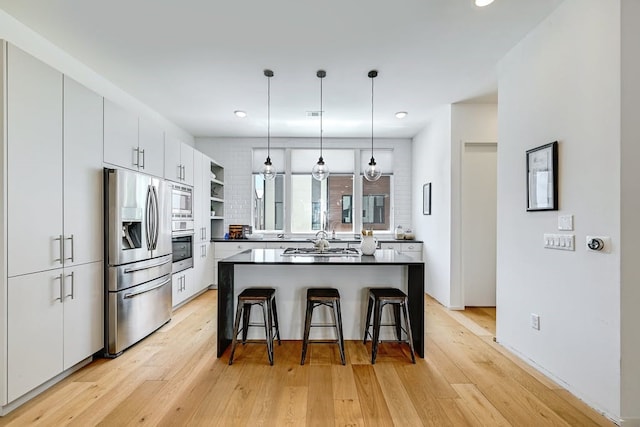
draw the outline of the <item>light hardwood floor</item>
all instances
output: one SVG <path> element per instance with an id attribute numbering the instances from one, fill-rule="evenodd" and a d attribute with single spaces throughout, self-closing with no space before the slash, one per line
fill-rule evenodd
<path id="1" fill-rule="evenodd" d="M 220 359 L 216 359 L 216 291 L 209 291 L 174 313 L 173 321 L 114 360 L 97 360 L 0 420 L 0 425 L 23 426 L 37 425 L 50 426 L 117 426 L 140 425 L 157 426 L 422 426 L 543 426 L 612 426 L 610 422 L 548 379 L 523 363 L 493 342 L 495 311 L 473 308 L 464 313 L 448 311 L 426 296 L 427 341 L 425 358 L 412 365 L 405 346 L 389 343 L 381 344 L 376 365 L 370 365 L 370 346 L 354 340 L 346 343 L 347 365 L 342 367 L 336 345 L 310 345 L 307 364 L 299 365 L 301 342 L 289 341 L 275 347 L 275 365 L 269 367 L 264 345 L 239 346 L 232 366 L 228 365 L 228 352 Z"/>

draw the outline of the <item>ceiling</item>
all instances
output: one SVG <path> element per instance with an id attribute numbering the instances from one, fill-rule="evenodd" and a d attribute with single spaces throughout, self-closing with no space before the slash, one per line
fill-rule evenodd
<path id="1" fill-rule="evenodd" d="M 371 81 L 366 74 L 376 68 L 380 74 L 374 81 L 374 132 L 376 137 L 411 138 L 424 127 L 429 111 L 439 105 L 460 102 L 496 102 L 496 63 L 563 0 L 496 0 L 492 5 L 478 9 L 472 0 L 326 0 L 321 2 L 305 0 L 133 0 L 0 0 L 2 9 L 194 136 L 266 137 L 267 128 L 267 79 L 262 72 L 267 67 L 276 73 L 271 80 L 271 137 L 318 137 L 320 119 L 307 117 L 307 111 L 320 111 L 320 83 L 315 71 L 323 68 L 327 74 L 323 81 L 323 137 L 371 137 Z M 234 110 L 244 110 L 249 115 L 242 120 L 234 116 Z M 410 113 L 403 121 L 393 116 L 398 110 Z"/>

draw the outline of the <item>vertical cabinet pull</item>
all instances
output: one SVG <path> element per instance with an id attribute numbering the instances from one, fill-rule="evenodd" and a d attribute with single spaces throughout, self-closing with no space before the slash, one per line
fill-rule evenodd
<path id="1" fill-rule="evenodd" d="M 66 260 L 64 261 L 69 260 L 72 262 L 74 262 L 74 235 L 72 234 L 71 233 L 70 237 L 65 237 L 64 240 L 70 240 L 71 244 L 71 256 L 63 259 Z"/>
<path id="2" fill-rule="evenodd" d="M 54 301 L 58 301 L 63 302 L 64 288 L 64 278 L 62 273 L 60 273 L 57 277 L 52 280 L 56 281 L 54 280 L 59 280 L 59 297 L 54 299 Z"/>
<path id="3" fill-rule="evenodd" d="M 138 147 L 133 147 L 133 158 L 132 160 L 133 166 L 139 167 L 139 151 Z"/>
<path id="4" fill-rule="evenodd" d="M 52 240 L 60 242 L 59 243 L 59 258 L 57 258 L 52 261 L 57 262 L 58 262 L 63 265 L 64 259 L 64 242 L 63 235 L 60 235 Z"/>
<path id="5" fill-rule="evenodd" d="M 145 151 L 144 149 L 140 150 L 139 148 L 138 153 L 139 151 L 139 157 L 138 161 L 139 163 L 139 167 L 143 169 L 145 168 Z M 140 163 L 140 156 L 142 160 Z"/>
<path id="6" fill-rule="evenodd" d="M 66 276 L 71 278 L 71 293 L 67 295 L 65 295 L 65 299 L 67 297 L 69 297 L 73 300 L 75 296 L 75 291 L 74 293 L 75 287 L 75 278 L 73 270 L 70 275 Z"/>

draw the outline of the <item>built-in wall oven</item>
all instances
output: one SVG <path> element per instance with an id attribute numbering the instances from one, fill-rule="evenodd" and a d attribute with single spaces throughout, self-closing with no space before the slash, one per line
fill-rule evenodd
<path id="1" fill-rule="evenodd" d="M 174 183 L 172 186 L 172 274 L 194 266 L 193 265 L 194 229 L 193 206 L 193 190 L 191 187 Z"/>

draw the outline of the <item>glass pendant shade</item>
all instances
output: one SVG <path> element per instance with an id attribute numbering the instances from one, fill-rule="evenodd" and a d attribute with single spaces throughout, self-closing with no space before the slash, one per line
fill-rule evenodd
<path id="1" fill-rule="evenodd" d="M 262 174 L 265 180 L 271 180 L 275 179 L 276 175 L 276 171 L 271 162 L 270 156 L 269 158 L 268 156 L 265 162 L 264 161 L 264 166 L 262 172 Z"/>
<path id="2" fill-rule="evenodd" d="M 325 163 L 322 157 L 320 157 L 317 163 L 313 166 L 312 170 L 312 174 L 313 178 L 319 181 L 321 181 L 325 179 L 329 176 L 330 172 L 328 167 Z"/>
<path id="3" fill-rule="evenodd" d="M 369 181 L 376 181 L 380 178 L 381 174 L 381 170 L 380 169 L 376 167 L 376 163 L 374 158 L 372 157 L 364 173 L 364 177 Z"/>

